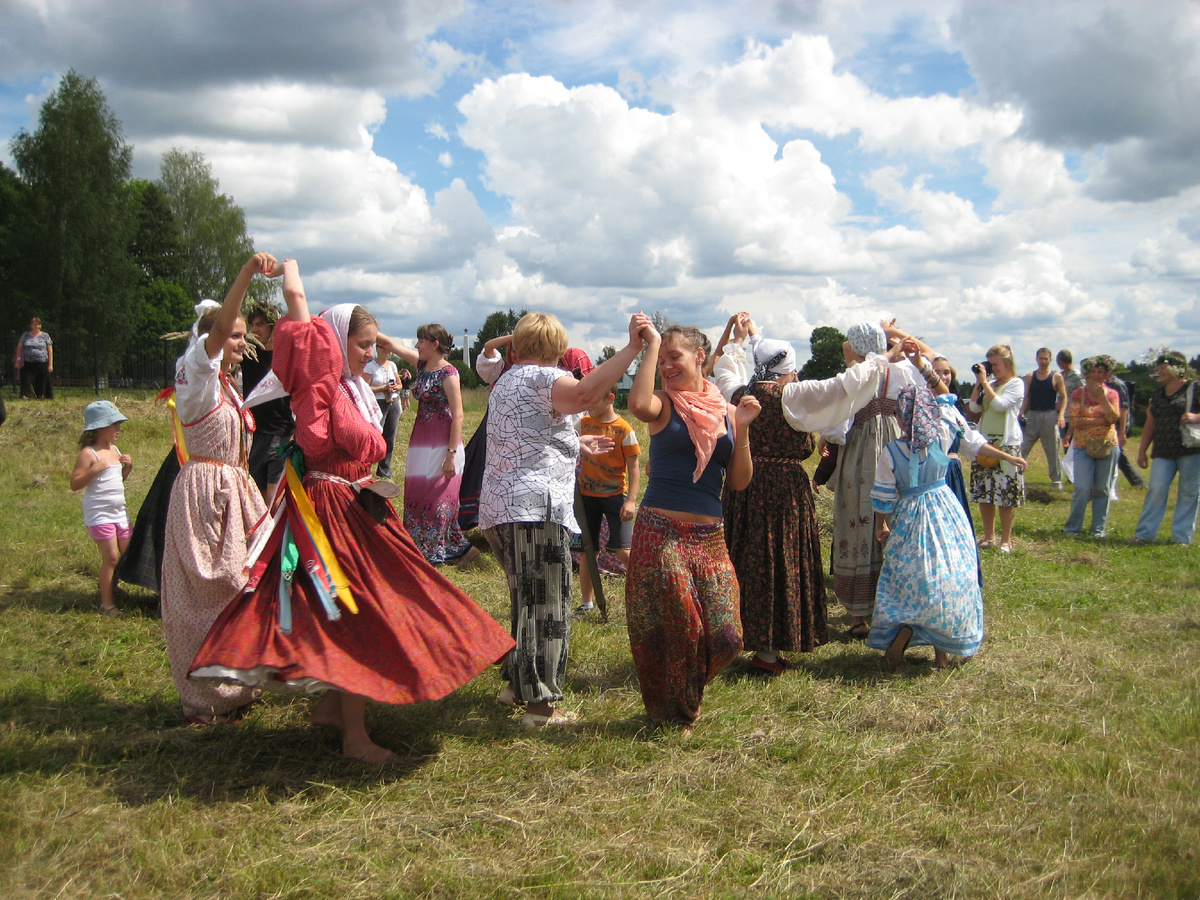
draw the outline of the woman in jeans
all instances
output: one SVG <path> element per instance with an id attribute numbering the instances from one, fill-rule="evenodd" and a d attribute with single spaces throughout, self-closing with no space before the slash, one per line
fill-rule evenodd
<path id="1" fill-rule="evenodd" d="M 1151 455 L 1155 460 L 1141 514 L 1132 543 L 1149 543 L 1155 540 L 1164 515 L 1171 483 L 1178 472 L 1179 482 L 1172 528 L 1172 541 L 1179 544 L 1190 544 L 1194 533 L 1200 489 L 1200 448 L 1183 447 L 1180 425 L 1200 423 L 1200 384 L 1192 388 L 1190 405 L 1188 401 L 1189 386 L 1196 384 L 1183 354 L 1169 350 L 1156 358 L 1156 374 L 1161 386 L 1151 399 L 1138 451 L 1137 464 L 1144 469 L 1148 467 L 1147 452 L 1152 445 Z"/>
<path id="2" fill-rule="evenodd" d="M 1069 535 L 1081 534 L 1089 499 L 1092 504 L 1092 519 L 1090 534 L 1094 537 L 1104 537 L 1110 497 L 1109 491 L 1119 452 L 1115 424 L 1120 417 L 1118 392 L 1105 384 L 1116 364 L 1111 357 L 1102 355 L 1086 358 L 1080 366 L 1085 380 L 1084 386 L 1074 391 L 1070 399 L 1070 413 L 1074 475 L 1074 487 L 1069 515 L 1063 531 Z M 1087 452 L 1088 441 L 1107 441 L 1108 451 L 1102 458 L 1096 458 Z"/>

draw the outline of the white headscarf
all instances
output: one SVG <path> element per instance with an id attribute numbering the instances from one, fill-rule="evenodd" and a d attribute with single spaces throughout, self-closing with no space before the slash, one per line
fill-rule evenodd
<path id="1" fill-rule="evenodd" d="M 333 329 L 341 347 L 343 365 L 341 375 L 349 396 L 364 419 L 382 433 L 382 417 L 375 396 L 367 382 L 360 376 L 353 376 L 349 370 L 347 348 L 350 318 L 356 304 L 348 303 L 335 306 L 322 312 L 319 317 L 328 323 Z M 244 406 L 253 407 L 270 400 L 288 396 L 275 372 L 271 370 L 259 383 L 246 399 Z"/>
<path id="2" fill-rule="evenodd" d="M 350 319 L 356 304 L 344 303 L 330 308 L 320 313 L 320 317 L 332 326 L 339 340 L 343 358 L 342 378 L 354 403 L 365 420 L 382 433 L 382 416 L 375 396 L 367 382 L 360 376 L 352 376 L 348 363 L 348 353 L 347 349 Z"/>
<path id="3" fill-rule="evenodd" d="M 220 308 L 221 304 L 211 299 L 203 299 L 193 307 L 196 317 L 190 329 L 190 334 L 186 351 L 176 360 L 176 377 L 184 365 L 184 360 L 195 346 L 206 335 L 201 335 L 199 328 L 201 320 L 211 310 Z"/>
<path id="4" fill-rule="evenodd" d="M 794 348 L 789 342 L 774 339 L 762 338 L 753 346 L 755 369 L 754 380 L 759 381 L 773 380 L 776 376 L 788 374 L 796 371 L 796 360 Z"/>

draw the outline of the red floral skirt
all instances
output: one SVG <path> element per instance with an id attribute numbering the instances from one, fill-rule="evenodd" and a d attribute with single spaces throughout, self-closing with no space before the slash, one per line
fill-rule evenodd
<path id="1" fill-rule="evenodd" d="M 251 685 L 312 691 L 329 687 L 394 705 L 444 697 L 505 656 L 515 642 L 489 614 L 426 562 L 388 500 L 382 523 L 358 503 L 354 489 L 343 483 L 311 479 L 304 486 L 349 584 L 358 614 L 337 603 L 338 618 L 331 621 L 307 573 L 297 569 L 291 588 L 289 629 L 280 626 L 281 565 L 274 558 L 253 591 L 236 597 L 216 621 L 192 663 L 190 677 L 232 680 Z"/>

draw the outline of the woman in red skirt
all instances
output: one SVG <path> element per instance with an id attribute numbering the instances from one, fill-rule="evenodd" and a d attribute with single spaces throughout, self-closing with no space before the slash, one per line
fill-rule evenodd
<path id="1" fill-rule="evenodd" d="M 387 762 L 394 754 L 371 741 L 365 726 L 366 699 L 395 704 L 442 698 L 506 654 L 514 642 L 496 621 L 425 561 L 385 494 L 372 491 L 371 467 L 386 453 L 377 405 L 361 371 L 374 356 L 376 343 L 394 351 L 395 343 L 380 333 L 372 316 L 363 308 L 346 303 L 311 318 L 296 261 L 287 259 L 270 274 L 281 275 L 288 314 L 275 328 L 273 370 L 290 398 L 303 460 L 291 459 L 286 476 L 289 487 L 273 503 L 270 536 L 258 535 L 251 552 L 251 580 L 246 593 L 233 601 L 213 627 L 192 664 L 191 678 L 230 678 L 245 684 L 313 691 L 329 689 L 312 711 L 312 722 L 342 729 L 343 755 L 373 763 Z"/>

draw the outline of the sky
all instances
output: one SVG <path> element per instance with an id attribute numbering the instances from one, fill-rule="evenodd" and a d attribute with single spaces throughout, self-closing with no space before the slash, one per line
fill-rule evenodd
<path id="1" fill-rule="evenodd" d="M 167 149 L 200 150 L 226 193 L 243 208 L 257 249 L 297 259 L 314 307 L 354 300 L 371 308 L 385 333 L 412 339 L 419 324 L 438 321 L 460 338 L 496 310 L 540 310 L 558 315 L 575 344 L 593 353 L 626 342 L 629 315 L 641 310 L 718 335 L 730 315 L 747 309 L 762 333 L 792 341 L 803 361 L 814 327 L 893 318 L 965 369 L 995 343 L 1012 343 L 1020 371 L 1031 369 L 1039 346 L 1137 359 L 1153 346 L 1200 353 L 1200 4 L 1191 0 L 687 0 L 324 0 L 0 0 L 0 159 L 12 167 L 11 137 L 36 127 L 40 105 L 68 69 L 97 79 L 134 150 L 134 176 L 154 179 Z"/>

